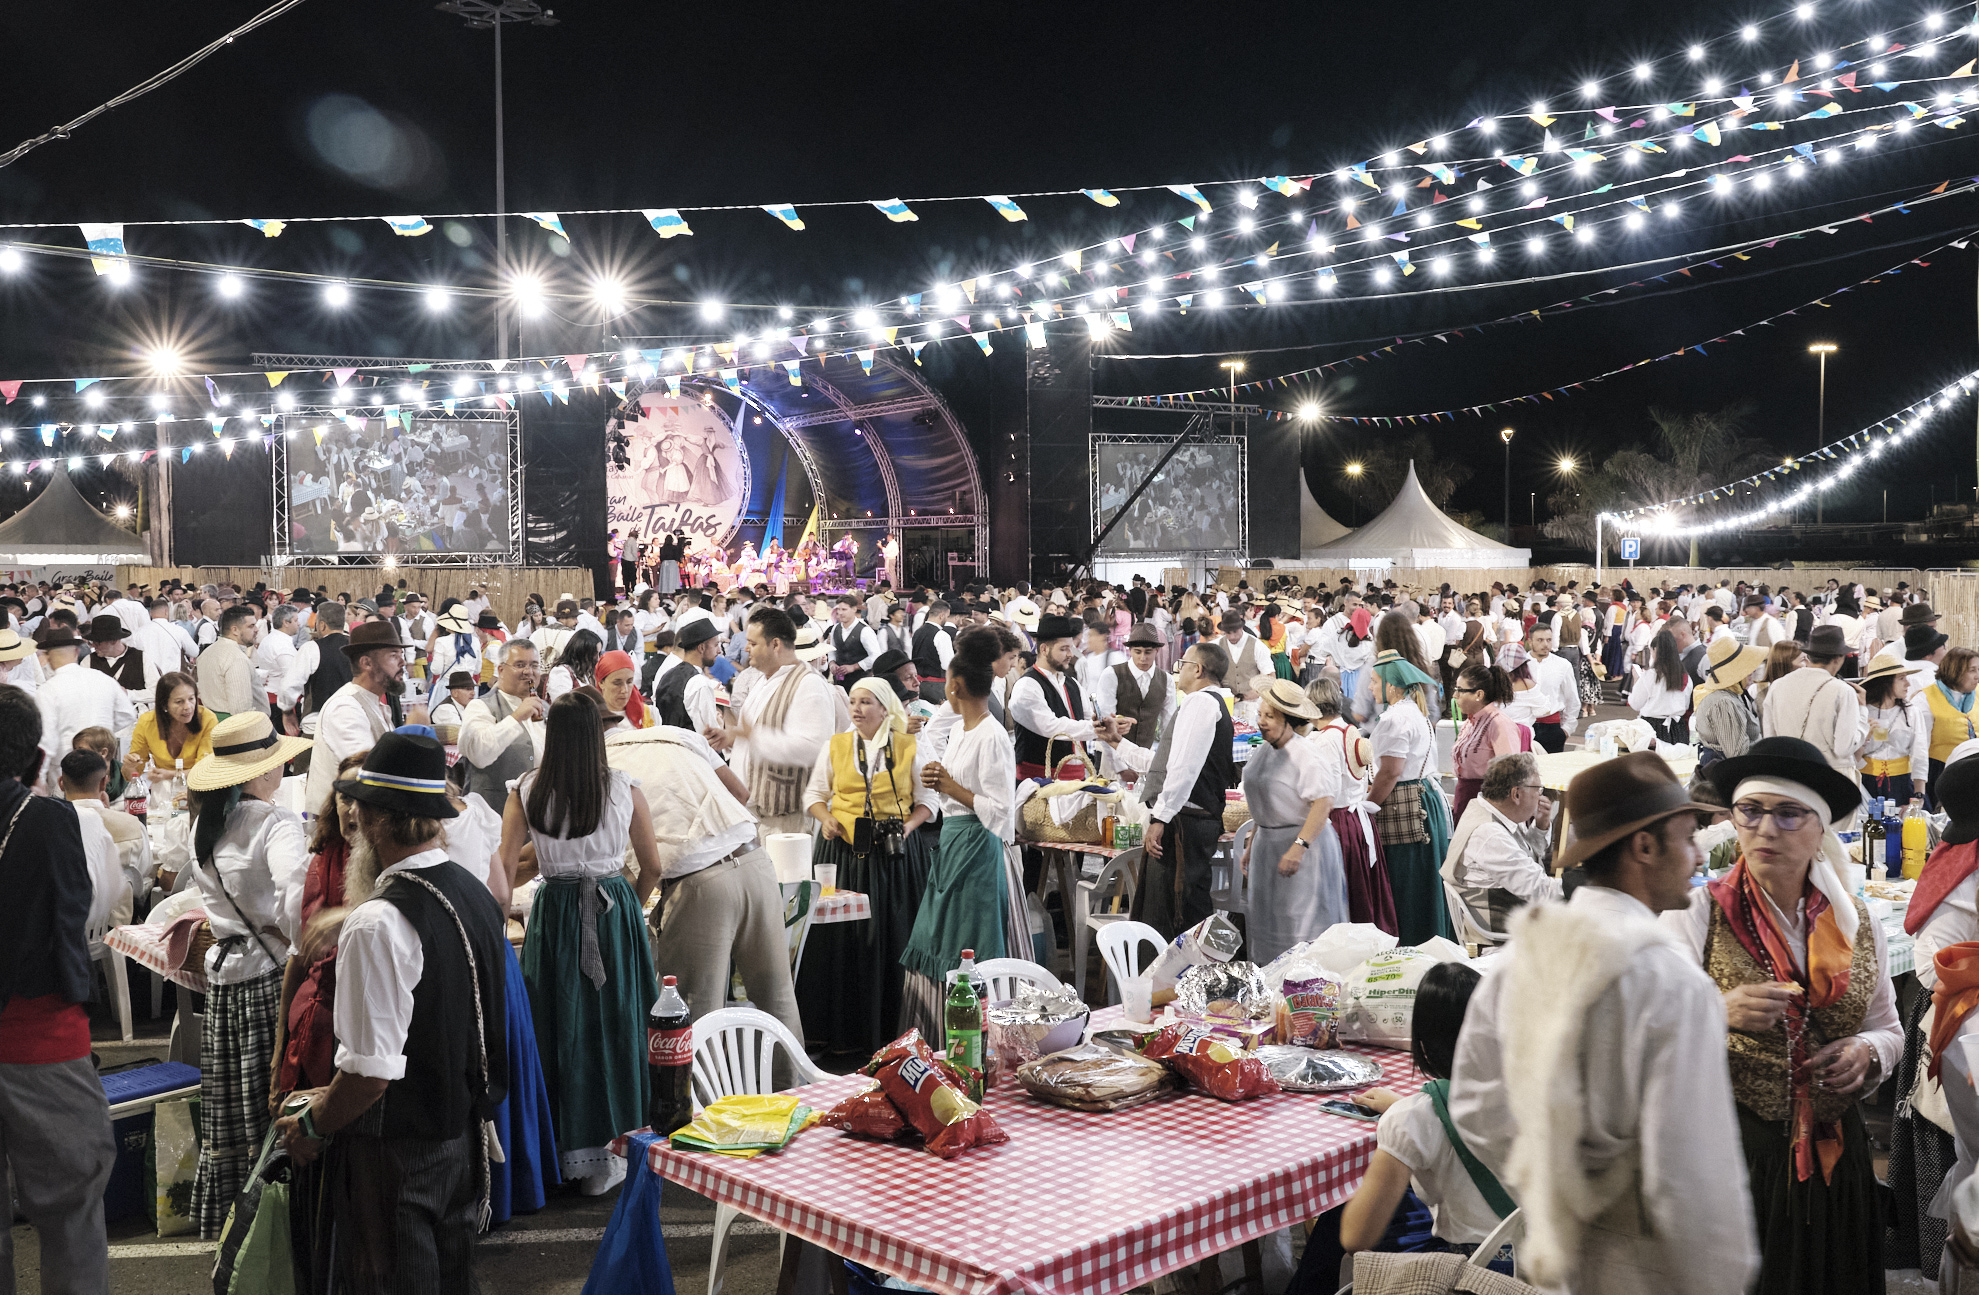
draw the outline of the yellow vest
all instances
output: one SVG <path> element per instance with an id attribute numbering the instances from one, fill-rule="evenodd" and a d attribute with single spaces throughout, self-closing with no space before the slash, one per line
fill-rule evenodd
<path id="1" fill-rule="evenodd" d="M 1959 743 L 1979 736 L 1979 727 L 1974 726 L 1977 716 L 1961 713 L 1948 700 L 1942 687 L 1934 681 L 1926 687 L 1925 695 L 1932 720 L 1932 727 L 1929 745 L 1929 759 L 1943 763 Z"/>
<path id="2" fill-rule="evenodd" d="M 854 730 L 834 735 L 829 741 L 832 789 L 829 810 L 845 832 L 848 841 L 852 838 L 854 821 L 867 814 L 867 783 L 859 768 L 860 735 Z M 875 818 L 905 820 L 913 811 L 913 767 L 916 749 L 914 736 L 895 732 L 891 740 L 892 770 L 890 778 L 884 764 L 870 767 L 872 813 Z"/>

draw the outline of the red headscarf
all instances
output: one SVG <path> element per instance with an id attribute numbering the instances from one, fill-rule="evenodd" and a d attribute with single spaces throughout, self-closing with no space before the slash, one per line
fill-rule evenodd
<path id="1" fill-rule="evenodd" d="M 619 649 L 601 654 L 592 675 L 601 684 L 612 674 L 620 670 L 636 670 L 633 661 L 629 654 Z M 646 726 L 645 704 L 636 686 L 627 699 L 625 715 L 631 727 L 642 728 Z"/>

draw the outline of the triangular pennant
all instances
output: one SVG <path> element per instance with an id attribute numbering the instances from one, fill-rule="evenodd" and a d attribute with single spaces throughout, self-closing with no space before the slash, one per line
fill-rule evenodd
<path id="1" fill-rule="evenodd" d="M 692 231 L 677 209 L 642 209 L 642 213 L 659 236 L 665 239 L 681 236 L 692 236 Z"/>

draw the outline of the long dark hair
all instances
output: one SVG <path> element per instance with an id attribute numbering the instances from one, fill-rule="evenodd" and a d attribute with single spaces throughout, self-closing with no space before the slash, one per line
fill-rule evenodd
<path id="1" fill-rule="evenodd" d="M 567 641 L 556 663 L 570 669 L 575 683 L 580 684 L 591 681 L 602 647 L 602 642 L 594 631 L 583 629 L 575 632 Z"/>
<path id="2" fill-rule="evenodd" d="M 1680 691 L 1684 686 L 1686 675 L 1673 635 L 1666 629 L 1658 632 L 1651 641 L 1652 670 L 1664 687 L 1671 691 Z"/>
<path id="3" fill-rule="evenodd" d="M 1412 1019 L 1412 1055 L 1417 1068 L 1434 1078 L 1449 1079 L 1454 1067 L 1454 1052 L 1470 998 L 1481 975 L 1463 961 L 1440 962 L 1425 973 L 1418 985 Z"/>
<path id="4" fill-rule="evenodd" d="M 1494 664 L 1488 665 L 1472 663 L 1460 670 L 1457 681 L 1459 688 L 1481 690 L 1484 694 L 1486 704 L 1505 704 L 1513 701 L 1513 690 L 1510 676 Z"/>
<path id="5" fill-rule="evenodd" d="M 524 806 L 529 827 L 542 834 L 570 840 L 595 833 L 602 818 L 609 775 L 604 743 L 601 709 L 589 696 L 572 693 L 559 698 L 548 710 L 543 754 Z"/>
<path id="6" fill-rule="evenodd" d="M 1423 656 L 1420 640 L 1415 633 L 1414 624 L 1404 612 L 1390 611 L 1381 616 L 1375 627 L 1374 639 L 1377 652 L 1391 650 L 1398 652 L 1404 659 L 1432 678 L 1436 677 L 1438 671 Z"/>
<path id="7" fill-rule="evenodd" d="M 169 672 L 160 677 L 154 689 L 154 710 L 158 717 L 157 723 L 160 739 L 167 738 L 174 721 L 170 712 L 170 700 L 173 693 L 182 685 L 194 689 L 195 705 L 193 715 L 185 726 L 188 734 L 197 735 L 201 730 L 200 707 L 196 680 L 190 675 L 182 672 Z"/>

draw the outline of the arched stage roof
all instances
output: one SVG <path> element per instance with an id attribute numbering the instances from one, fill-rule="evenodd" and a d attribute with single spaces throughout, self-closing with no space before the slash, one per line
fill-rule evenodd
<path id="1" fill-rule="evenodd" d="M 920 527 L 968 527 L 974 531 L 977 571 L 987 562 L 987 501 L 975 454 L 965 430 L 938 392 L 915 372 L 882 354 L 874 357 L 870 373 L 855 359 L 801 362 L 802 386 L 792 384 L 782 361 L 753 366 L 733 386 L 701 374 L 699 386 L 717 396 L 737 395 L 779 430 L 797 454 L 823 508 L 820 531 L 902 529 Z M 771 472 L 755 472 L 747 514 L 758 515 L 775 487 Z"/>

